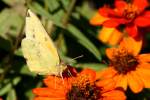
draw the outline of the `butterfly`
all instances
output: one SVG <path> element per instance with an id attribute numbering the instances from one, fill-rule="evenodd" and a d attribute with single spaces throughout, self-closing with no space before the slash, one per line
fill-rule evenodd
<path id="1" fill-rule="evenodd" d="M 42 75 L 52 75 L 61 76 L 63 71 L 67 68 L 67 65 L 61 63 L 60 60 L 57 50 L 52 40 L 48 35 L 48 34 L 44 28 L 42 24 L 36 15 L 29 9 L 27 12 L 25 27 L 25 38 L 22 40 L 21 45 L 24 58 L 25 58 L 30 71 Z"/>

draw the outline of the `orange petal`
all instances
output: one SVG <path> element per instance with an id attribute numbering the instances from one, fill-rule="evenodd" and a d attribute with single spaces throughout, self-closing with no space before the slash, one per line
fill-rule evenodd
<path id="1" fill-rule="evenodd" d="M 113 90 L 102 94 L 102 96 L 105 98 L 102 100 L 125 100 L 126 98 L 126 97 L 123 91 L 117 90 Z"/>
<path id="2" fill-rule="evenodd" d="M 138 57 L 141 62 L 150 62 L 150 54 L 140 54 Z"/>
<path id="3" fill-rule="evenodd" d="M 95 83 L 100 87 L 102 87 L 109 84 L 111 81 L 112 83 L 112 79 L 110 78 L 108 79 L 104 79 L 97 82 Z"/>
<path id="4" fill-rule="evenodd" d="M 109 40 L 115 29 L 116 28 L 112 28 L 102 27 L 102 28 L 98 35 L 98 39 L 104 43 L 107 43 Z"/>
<path id="5" fill-rule="evenodd" d="M 141 63 L 136 67 L 146 69 L 148 72 L 150 69 L 150 63 Z"/>
<path id="6" fill-rule="evenodd" d="M 146 8 L 149 4 L 148 0 L 139 0 L 141 1 L 137 0 L 133 0 L 133 4 L 138 7 L 139 10 L 142 11 Z"/>
<path id="7" fill-rule="evenodd" d="M 106 50 L 106 54 L 107 56 L 110 60 L 113 59 L 114 54 L 117 50 L 117 48 L 107 48 Z"/>
<path id="8" fill-rule="evenodd" d="M 63 91 L 59 90 L 55 89 L 56 90 L 49 88 L 35 88 L 34 90 L 33 88 L 33 93 L 39 96 L 43 96 L 56 97 L 64 97 L 66 92 L 68 91 L 66 90 L 61 90 Z"/>
<path id="9" fill-rule="evenodd" d="M 129 72 L 127 75 L 128 80 L 127 78 L 129 86 L 131 90 L 135 93 L 137 93 L 141 92 L 144 86 L 143 82 L 142 81 L 138 75 L 137 75 L 133 72 Z"/>
<path id="10" fill-rule="evenodd" d="M 62 79 L 62 78 L 55 76 L 47 76 L 44 80 L 45 85 L 52 89 L 60 89 L 64 90 L 66 87 L 66 89 L 70 87 L 67 86 L 70 86 L 67 78 Z M 61 83 L 62 85 L 60 85 Z M 63 83 L 64 84 L 62 84 L 62 83 Z"/>
<path id="11" fill-rule="evenodd" d="M 57 98 L 45 97 L 35 97 L 34 100 L 67 100 L 64 98 Z"/>
<path id="12" fill-rule="evenodd" d="M 142 69 L 143 68 L 138 68 L 138 70 L 136 72 L 139 76 L 143 82 L 144 84 L 145 89 L 146 88 L 150 88 L 150 70 Z"/>
<path id="13" fill-rule="evenodd" d="M 95 15 L 96 16 L 93 16 L 90 20 L 90 24 L 93 25 L 97 25 L 95 26 L 100 25 L 102 24 L 102 23 L 108 19 L 109 18 L 99 15 L 101 14 L 97 12 Z"/>
<path id="14" fill-rule="evenodd" d="M 124 48 L 129 49 L 127 50 L 135 55 L 137 55 L 140 51 L 142 47 L 142 39 L 141 38 L 137 39 L 136 40 L 131 37 L 125 37 L 123 40 L 122 42 L 121 40 L 120 47 L 126 47 Z"/>
<path id="15" fill-rule="evenodd" d="M 146 17 L 140 16 L 135 19 L 135 24 L 140 27 L 149 27 L 150 25 L 150 19 Z"/>
<path id="16" fill-rule="evenodd" d="M 48 97 L 35 97 L 34 100 L 50 100 L 50 98 Z"/>
<path id="17" fill-rule="evenodd" d="M 118 20 L 116 19 L 117 20 L 111 19 L 107 20 L 102 24 L 105 26 L 110 28 L 114 28 L 120 25 L 122 23 L 119 23 L 119 18 Z"/>
<path id="18" fill-rule="evenodd" d="M 96 85 L 104 90 L 101 91 L 103 92 L 114 89 L 115 87 L 115 81 L 114 83 L 113 79 L 109 79 L 111 78 L 107 79 L 101 80 L 97 82 L 96 81 Z"/>
<path id="19" fill-rule="evenodd" d="M 124 12 L 124 10 L 127 5 L 127 2 L 126 2 L 122 0 L 116 0 L 115 3 L 116 10 L 118 11 L 117 14 L 118 12 L 121 16 Z"/>
<path id="20" fill-rule="evenodd" d="M 109 97 L 105 97 L 102 99 L 98 99 L 101 100 L 125 100 L 127 99 L 117 96 L 119 97 L 111 97 L 107 96 Z"/>
<path id="21" fill-rule="evenodd" d="M 39 96 L 50 96 L 50 92 L 51 92 L 49 88 L 35 88 L 34 90 L 33 88 L 33 93 Z"/>
<path id="22" fill-rule="evenodd" d="M 108 44 L 112 45 L 116 45 L 119 44 L 119 43 L 123 37 L 123 33 L 120 32 L 116 29 L 115 28 L 111 36 L 108 41 Z"/>
<path id="23" fill-rule="evenodd" d="M 90 69 L 85 69 L 78 75 L 82 75 L 86 76 L 84 75 L 88 76 L 88 78 L 92 81 L 93 80 L 94 81 L 96 77 L 96 72 L 94 70 Z"/>
<path id="24" fill-rule="evenodd" d="M 138 30 L 138 29 L 137 25 L 133 24 L 129 24 L 131 25 L 127 25 L 125 28 L 125 29 L 129 36 L 133 37 L 134 38 L 138 36 L 138 34 L 140 34 Z"/>
<path id="25" fill-rule="evenodd" d="M 113 67 L 108 67 L 110 68 L 107 68 L 103 70 L 96 73 L 96 79 L 101 79 L 110 78 L 114 76 L 117 72 L 115 71 Z"/>
<path id="26" fill-rule="evenodd" d="M 49 87 L 51 87 L 54 88 L 52 87 L 56 84 L 55 80 L 56 81 L 58 82 L 59 80 L 61 79 L 55 76 L 49 76 L 51 75 L 47 76 L 44 80 L 45 85 Z M 58 80 L 58 81 L 57 81 L 57 80 Z"/>
<path id="27" fill-rule="evenodd" d="M 150 69 L 148 68 L 142 67 L 138 67 L 136 70 L 139 72 L 147 75 L 150 76 Z M 144 65 L 140 65 L 143 66 L 148 64 L 142 64 Z M 149 63 L 148 65 L 150 65 Z"/>
<path id="28" fill-rule="evenodd" d="M 120 75 L 120 79 L 117 81 L 116 86 L 117 87 L 121 87 L 125 90 L 127 90 L 127 76 L 125 75 Z"/>

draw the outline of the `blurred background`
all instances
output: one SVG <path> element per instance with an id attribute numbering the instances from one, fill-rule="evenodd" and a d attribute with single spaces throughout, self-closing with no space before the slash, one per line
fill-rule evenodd
<path id="1" fill-rule="evenodd" d="M 35 74 L 29 71 L 22 53 L 20 45 L 21 41 L 24 37 L 24 29 L 26 12 L 29 7 L 33 12 L 37 14 L 43 24 L 49 35 L 54 41 L 59 53 L 61 60 L 68 64 L 77 68 L 78 69 L 89 68 L 93 69 L 97 71 L 102 69 L 106 67 L 108 62 L 106 61 L 105 50 L 109 46 L 100 42 L 97 38 L 98 31 L 102 27 L 94 27 L 89 24 L 89 19 L 94 15 L 98 8 L 106 4 L 112 4 L 114 0 L 0 0 L 0 96 L 5 100 L 32 100 L 34 96 L 32 93 L 32 89 L 37 87 L 41 87 L 43 85 L 42 81 L 43 77 Z M 148 51 L 150 46 L 146 46 L 143 52 Z M 83 55 L 83 58 L 73 59 L 73 58 L 77 57 Z M 145 40 L 149 42 L 149 39 Z M 53 22 L 53 25 L 50 23 Z M 147 36 L 148 39 L 150 36 Z M 150 92 L 145 92 L 148 93 Z"/>

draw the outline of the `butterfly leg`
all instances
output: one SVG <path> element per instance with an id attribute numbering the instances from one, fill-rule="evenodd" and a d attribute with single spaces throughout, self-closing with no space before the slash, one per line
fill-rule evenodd
<path id="1" fill-rule="evenodd" d="M 60 76 L 62 79 L 64 85 L 64 79 L 61 71 L 60 73 Z"/>
<path id="2" fill-rule="evenodd" d="M 56 90 L 56 76 L 53 77 L 55 77 L 54 80 L 54 84 Z"/>
<path id="3" fill-rule="evenodd" d="M 73 76 L 68 68 L 67 72 L 68 70 L 68 75 L 72 77 Z"/>

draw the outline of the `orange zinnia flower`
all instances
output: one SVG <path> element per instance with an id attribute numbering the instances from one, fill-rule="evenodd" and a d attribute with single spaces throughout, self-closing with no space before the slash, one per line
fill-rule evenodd
<path id="1" fill-rule="evenodd" d="M 123 33 L 122 33 L 116 29 L 114 28 L 102 27 L 102 28 L 99 33 L 98 36 L 98 38 L 101 42 L 106 43 L 110 45 L 116 45 L 120 43 L 120 42 L 123 38 Z"/>
<path id="2" fill-rule="evenodd" d="M 103 77 L 103 78 L 105 82 L 109 82 L 110 80 L 114 82 L 113 84 L 115 83 L 114 87 L 120 87 L 124 89 L 125 91 L 127 88 L 127 86 L 129 86 L 131 90 L 135 93 L 141 92 L 143 88 L 150 88 L 150 54 L 142 54 L 138 55 L 139 52 L 141 48 L 142 44 L 142 40 L 138 41 L 136 41 L 132 38 L 131 37 L 129 38 L 125 38 L 120 44 L 118 48 L 110 48 L 106 49 L 106 54 L 110 60 L 110 63 L 109 68 L 106 69 L 101 72 L 99 72 L 99 76 L 96 77 Z M 101 81 L 98 85 L 103 84 L 103 81 Z M 112 83 L 111 81 L 110 85 Z"/>
<path id="3" fill-rule="evenodd" d="M 47 87 L 43 88 L 37 88 L 33 90 L 33 93 L 37 95 L 36 96 L 34 99 L 35 100 L 85 100 L 89 99 L 94 100 L 100 100 L 98 99 L 105 100 L 125 100 L 126 97 L 125 96 L 123 92 L 119 90 L 113 90 L 115 89 L 109 90 L 107 90 L 97 86 L 95 80 L 96 82 L 96 75 L 95 71 L 89 69 L 85 69 L 75 77 L 66 77 L 62 80 L 63 79 L 58 77 L 52 76 L 48 76 L 45 80 L 44 78 L 44 83 L 45 83 Z"/>
<path id="4" fill-rule="evenodd" d="M 91 24 L 94 25 L 102 25 L 109 28 L 115 28 L 121 25 L 125 25 L 125 29 L 130 36 L 135 37 L 139 35 L 138 27 L 145 27 L 150 26 L 150 12 L 149 10 L 145 10 L 145 8 L 149 6 L 148 1 L 146 0 L 130 0 L 133 2 L 129 3 L 124 2 L 126 1 L 120 0 L 115 0 L 115 8 L 112 8 L 104 6 L 104 7 L 99 9 L 99 11 L 90 21 Z"/>

